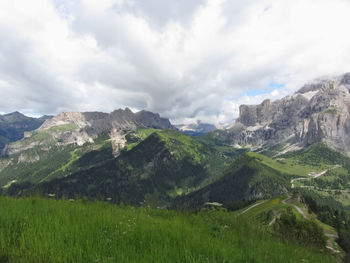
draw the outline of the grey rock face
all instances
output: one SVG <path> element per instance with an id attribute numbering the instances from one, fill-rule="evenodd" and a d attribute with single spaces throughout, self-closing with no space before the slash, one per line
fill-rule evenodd
<path id="1" fill-rule="evenodd" d="M 153 128 L 169 129 L 173 129 L 175 127 L 173 127 L 168 119 L 162 118 L 158 115 L 160 114 L 155 114 L 151 112 L 145 111 L 140 111 L 135 114 L 135 118 L 136 122 L 146 127 Z"/>
<path id="2" fill-rule="evenodd" d="M 345 74 L 342 78 L 341 83 L 341 85 L 350 85 L 350 73 Z"/>
<path id="3" fill-rule="evenodd" d="M 52 118 L 46 120 L 37 130 L 25 134 L 24 139 L 7 145 L 3 152 L 6 155 L 11 155 L 36 147 L 49 148 L 53 145 L 64 145 L 73 144 L 82 145 L 87 142 L 92 143 L 100 135 L 104 133 L 109 135 L 115 154 L 118 154 L 120 148 L 124 147 L 126 142 L 125 135 L 126 131 L 134 130 L 139 127 L 147 128 L 166 129 L 170 129 L 174 128 L 171 124 L 168 119 L 162 118 L 158 115 L 151 112 L 143 111 L 134 114 L 130 109 L 126 108 L 125 110 L 121 109 L 116 110 L 109 114 L 100 112 L 63 112 Z M 44 139 L 36 140 L 37 136 Z"/>
<path id="4" fill-rule="evenodd" d="M 304 86 L 292 96 L 288 96 L 282 99 L 271 102 L 267 99 L 258 105 L 244 105 L 240 106 L 240 114 L 234 125 L 229 129 L 224 131 L 216 132 L 217 137 L 228 143 L 235 145 L 259 147 L 265 144 L 271 144 L 284 142 L 290 144 L 294 144 L 302 147 L 311 144 L 321 142 L 327 142 L 329 145 L 344 151 L 350 153 L 350 73 L 331 79 L 320 79 Z"/>

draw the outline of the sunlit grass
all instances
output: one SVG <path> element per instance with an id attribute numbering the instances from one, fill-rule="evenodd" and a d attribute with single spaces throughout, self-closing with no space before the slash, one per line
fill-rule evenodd
<path id="1" fill-rule="evenodd" d="M 56 201 L 37 198 L 21 199 L 14 199 L 2 197 L 0 201 L 0 262 L 150 262 L 303 262 L 334 262 L 333 258 L 324 252 L 314 248 L 284 243 L 257 226 L 249 225 L 244 218 L 238 218 L 232 213 L 221 211 L 205 211 L 195 214 L 190 214 L 165 210 L 153 210 L 145 208 L 121 207 L 100 202 L 90 203 L 82 201 L 71 202 L 64 200 Z"/>

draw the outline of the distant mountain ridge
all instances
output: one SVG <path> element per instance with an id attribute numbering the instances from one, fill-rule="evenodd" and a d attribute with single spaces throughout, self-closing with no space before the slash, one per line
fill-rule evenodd
<path id="1" fill-rule="evenodd" d="M 105 199 L 132 204 L 148 204 L 162 207 L 170 205 L 180 206 L 199 207 L 208 202 L 216 202 L 228 204 L 244 200 L 253 200 L 288 194 L 292 191 L 292 179 L 298 177 L 308 178 L 310 173 L 332 172 L 337 180 L 345 187 L 338 190 L 347 191 L 348 156 L 340 158 L 336 151 L 329 150 L 328 146 L 349 152 L 350 104 L 350 73 L 336 78 L 320 79 L 306 85 L 294 94 L 273 102 L 266 100 L 258 105 L 241 105 L 240 115 L 233 126 L 225 130 L 214 130 L 202 136 L 187 136 L 179 131 L 166 119 L 155 113 L 144 111 L 134 113 L 128 108 L 116 110 L 110 113 L 96 112 L 63 112 L 52 118 L 48 118 L 39 128 L 24 133 L 24 138 L 8 144 L 0 161 L 0 191 L 14 196 L 37 193 L 68 197 L 85 196 L 92 198 Z M 205 132 L 215 127 L 199 122 L 178 128 L 200 132 Z M 302 148 L 307 149 L 322 144 L 313 155 L 299 151 L 289 156 L 286 152 Z M 346 159 L 343 165 L 335 162 L 336 159 Z M 6 119 L 17 119 L 21 116 L 16 114 Z M 328 156 L 326 162 L 320 161 L 320 157 Z M 245 153 L 250 148 L 258 153 Z"/>
<path id="2" fill-rule="evenodd" d="M 195 122 L 197 123 L 184 124 L 180 124 L 174 125 L 175 127 L 184 133 L 188 135 L 202 135 L 204 134 L 218 129 L 220 127 L 215 126 L 214 124 L 204 123 L 200 121 Z"/>
<path id="3" fill-rule="evenodd" d="M 51 118 L 51 116 L 44 116 L 37 118 L 28 117 L 19 112 L 15 112 L 3 115 L 0 115 L 0 154 L 5 145 L 11 142 L 19 140 L 23 138 L 25 132 L 37 129 L 42 125 L 44 121 Z"/>
<path id="4" fill-rule="evenodd" d="M 247 146 L 257 148 L 269 144 L 285 143 L 285 150 L 300 148 L 319 142 L 324 142 L 337 149 L 350 153 L 350 73 L 338 77 L 318 79 L 304 86 L 294 94 L 275 101 L 265 100 L 260 105 L 241 105 L 239 109 L 239 117 L 234 124 L 227 130 L 215 132 L 216 138 L 230 145 Z"/>
<path id="5" fill-rule="evenodd" d="M 104 133 L 110 136 L 115 153 L 125 146 L 126 140 L 125 135 L 127 130 L 134 130 L 137 128 L 174 129 L 169 120 L 162 117 L 158 114 L 146 111 L 141 111 L 134 113 L 128 108 L 116 110 L 110 113 L 96 112 L 63 112 L 52 118 L 47 119 L 36 131 L 25 133 L 24 138 L 20 141 L 14 142 L 6 146 L 3 152 L 6 155 L 12 155 L 28 149 L 40 146 L 55 145 L 63 145 L 76 144 L 80 146 L 87 142 L 91 143 L 100 135 Z"/>

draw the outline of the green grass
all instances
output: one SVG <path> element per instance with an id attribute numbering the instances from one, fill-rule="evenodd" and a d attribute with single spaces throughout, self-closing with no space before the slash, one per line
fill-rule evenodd
<path id="1" fill-rule="evenodd" d="M 55 170 L 50 173 L 44 178 L 40 180 L 40 182 L 47 181 L 54 178 L 56 175 L 57 174 L 66 172 L 67 168 L 68 168 L 80 157 L 82 156 L 77 155 L 77 152 L 82 149 L 76 148 L 70 152 L 70 159 L 68 159 L 66 163 L 63 163 L 61 167 L 59 167 Z"/>
<path id="2" fill-rule="evenodd" d="M 235 217 L 233 213 L 221 211 L 208 210 L 195 214 L 189 214 L 164 210 L 152 210 L 144 208 L 121 207 L 99 202 L 91 203 L 80 201 L 71 202 L 63 200 L 59 201 L 36 198 L 22 199 L 14 199 L 2 197 L 0 201 L 0 261 L 25 263 L 34 262 L 150 262 L 323 262 L 336 262 L 334 258 L 325 252 L 312 247 L 299 245 L 291 242 L 285 243 L 257 226 L 251 225 L 244 219 Z"/>
<path id="3" fill-rule="evenodd" d="M 251 209 L 245 213 L 240 215 L 250 222 L 255 224 L 259 224 L 263 223 L 267 225 L 267 224 L 271 222 L 273 218 L 270 218 L 270 220 L 266 220 L 266 216 L 269 211 L 273 211 L 273 217 L 278 217 L 286 208 L 290 207 L 295 215 L 299 219 L 303 219 L 303 216 L 294 208 L 293 204 L 301 208 L 307 215 L 311 220 L 311 215 L 309 215 L 304 207 L 304 205 L 294 199 L 290 199 L 286 201 L 286 205 L 282 201 L 288 197 L 286 196 L 279 196 L 281 197 L 276 197 L 265 202 Z M 319 221 L 318 220 L 319 225 L 325 228 L 331 229 L 335 230 L 332 227 L 325 224 Z M 247 208 L 243 208 L 236 212 L 235 213 L 239 214 Z M 261 199 L 252 205 L 262 202 Z"/>
<path id="4" fill-rule="evenodd" d="M 291 207 L 293 212 L 298 219 L 302 219 L 303 217 L 290 203 L 284 204 L 281 201 L 287 197 L 282 197 L 277 197 L 272 199 L 253 208 L 240 216 L 244 218 L 252 224 L 263 224 L 267 225 L 275 218 L 279 217 L 282 212 L 286 210 L 287 207 Z M 269 211 L 272 211 L 272 217 L 268 219 L 267 213 L 268 215 Z M 244 208 L 236 212 L 238 214 L 245 210 L 247 208 Z M 261 202 L 261 200 L 253 204 L 252 205 L 256 204 Z"/>
<path id="5" fill-rule="evenodd" d="M 142 141 L 148 137 L 148 136 L 157 131 L 161 131 L 159 129 L 145 128 L 137 128 L 135 132 L 131 132 L 131 134 L 129 135 L 127 135 L 127 143 L 125 147 L 126 150 L 129 151 L 139 144 Z"/>
<path id="6" fill-rule="evenodd" d="M 209 153 L 207 148 L 204 145 L 194 138 L 174 130 L 164 130 L 157 133 L 161 139 L 172 152 L 175 157 L 179 159 L 189 158 L 193 163 L 198 164 L 202 163 L 202 161 L 207 159 Z"/>
<path id="7" fill-rule="evenodd" d="M 329 148 L 325 143 L 319 143 L 296 152 L 288 153 L 283 156 L 285 162 L 291 162 L 301 166 L 305 166 L 314 167 L 317 172 L 317 166 L 322 170 L 328 169 L 327 173 L 315 179 L 296 181 L 294 183 L 296 188 L 301 187 L 305 188 L 325 197 L 330 197 L 339 202 L 345 206 L 350 206 L 350 179 L 349 175 L 350 167 L 350 158 L 342 153 Z"/>
<path id="8" fill-rule="evenodd" d="M 258 224 L 259 223 L 263 223 L 262 218 L 262 214 L 265 214 L 271 210 L 273 211 L 275 216 L 277 216 L 284 210 L 289 207 L 292 208 L 293 212 L 299 220 L 304 217 L 292 206 L 295 205 L 302 209 L 306 215 L 308 219 L 314 219 L 322 228 L 332 232 L 333 234 L 337 234 L 334 228 L 316 219 L 314 214 L 309 214 L 304 204 L 299 202 L 294 198 L 288 199 L 285 205 L 282 201 L 288 197 L 286 196 L 279 196 L 281 197 L 276 197 L 265 202 L 260 205 L 253 208 L 242 215 L 244 217 L 252 223 Z M 244 208 L 234 212 L 238 214 L 245 210 L 247 208 Z M 261 199 L 252 205 L 262 202 Z M 266 224 L 270 222 L 265 222 Z"/>
<path id="9" fill-rule="evenodd" d="M 276 221 L 281 215 L 284 212 L 289 208 L 292 209 L 293 214 L 296 216 L 297 220 L 306 221 L 303 217 L 296 209 L 293 205 L 295 205 L 303 210 L 309 222 L 310 220 L 318 225 L 322 229 L 324 234 L 331 234 L 337 236 L 339 236 L 335 228 L 318 220 L 315 214 L 309 212 L 305 205 L 305 204 L 299 202 L 297 198 L 292 198 L 287 200 L 285 204 L 281 201 L 286 199 L 286 195 L 268 200 L 253 208 L 240 215 L 246 208 L 241 209 L 235 212 L 235 213 L 249 222 L 254 225 L 261 224 L 265 225 L 267 229 L 274 233 L 274 225 Z M 335 237 L 326 236 L 327 242 L 332 242 L 334 248 L 340 251 L 340 253 L 336 255 L 339 260 L 346 255 L 337 243 Z M 255 203 L 249 206 L 249 207 L 262 202 L 261 199 Z"/>
<path id="10" fill-rule="evenodd" d="M 91 152 L 106 148 L 111 148 L 111 144 L 109 140 L 109 135 L 103 134 L 96 138 L 94 143 L 86 143 L 82 146 L 78 146 L 73 144 L 60 146 L 44 144 L 11 156 L 0 160 L 0 185 L 4 186 L 13 180 L 15 180 L 19 183 L 26 181 L 34 183 L 51 180 L 52 179 L 62 177 L 85 168 L 85 167 L 75 166 L 76 161 L 88 153 Z M 29 157 L 33 157 L 37 156 L 39 160 L 35 161 L 36 162 L 24 161 L 20 162 L 19 159 L 22 155 Z M 68 129 L 69 125 L 62 125 L 61 129 Z M 40 132 L 40 135 L 49 133 L 44 132 Z M 50 148 L 48 150 L 44 148 Z"/>
<path id="11" fill-rule="evenodd" d="M 32 143 L 44 143 L 47 145 L 52 145 L 56 143 L 57 141 L 53 135 L 55 133 L 59 133 L 72 130 L 77 130 L 78 126 L 72 123 L 68 123 L 63 125 L 55 126 L 45 130 L 35 130 L 30 132 L 31 136 L 15 143 L 19 144 L 24 147 L 29 145 Z"/>
<path id="12" fill-rule="evenodd" d="M 279 154 L 284 150 L 287 145 L 286 143 L 277 143 L 279 144 L 271 145 L 266 145 L 262 147 L 262 148 L 258 150 L 259 153 L 267 156 L 271 158 Z"/>
<path id="13" fill-rule="evenodd" d="M 303 176 L 307 177 L 308 173 L 313 172 L 319 172 L 325 169 L 323 168 L 325 167 L 330 167 L 328 166 L 315 166 L 300 164 L 295 161 L 296 160 L 281 158 L 273 159 L 263 155 L 257 153 L 251 152 L 247 153 L 252 157 L 258 158 L 261 162 L 270 167 L 283 173 L 286 173 L 292 175 Z"/>
<path id="14" fill-rule="evenodd" d="M 350 207 L 350 193 L 333 191 L 331 190 L 327 190 L 323 189 L 321 190 L 313 188 L 314 189 L 310 189 L 319 195 L 325 197 L 330 197 L 336 201 L 347 207 Z"/>

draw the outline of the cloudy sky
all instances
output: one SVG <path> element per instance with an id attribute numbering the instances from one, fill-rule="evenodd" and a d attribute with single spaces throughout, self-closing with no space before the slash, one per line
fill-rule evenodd
<path id="1" fill-rule="evenodd" d="M 18 110 L 30 115 L 55 114 L 61 111 L 102 111 L 109 112 L 114 109 L 127 106 L 134 110 L 145 109 L 156 112 L 176 122 L 187 122 L 197 119 L 214 123 L 226 123 L 237 117 L 239 105 L 259 103 L 266 98 L 276 99 L 293 92 L 306 82 L 323 75 L 335 75 L 350 72 L 350 0 L 176 0 L 0 0 L 0 113 Z"/>

